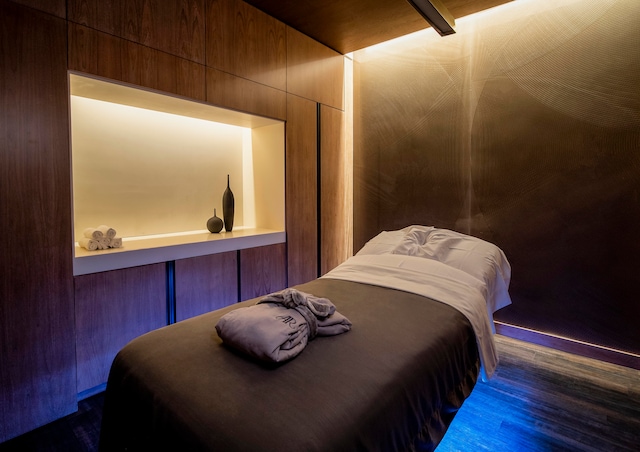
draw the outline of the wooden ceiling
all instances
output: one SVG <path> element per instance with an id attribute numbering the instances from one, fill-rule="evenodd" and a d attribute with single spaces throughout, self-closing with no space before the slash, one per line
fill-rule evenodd
<path id="1" fill-rule="evenodd" d="M 429 27 L 429 25 L 407 0 L 243 0 L 249 4 L 333 49 L 344 54 L 370 46 Z M 467 15 L 511 1 L 512 0 L 440 0 L 456 19 Z"/>

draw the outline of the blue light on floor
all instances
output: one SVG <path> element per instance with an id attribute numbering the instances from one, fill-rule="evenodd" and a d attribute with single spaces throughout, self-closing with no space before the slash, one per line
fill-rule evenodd
<path id="1" fill-rule="evenodd" d="M 478 381 L 471 395 L 464 403 L 451 424 L 445 436 L 437 448 L 436 452 L 503 452 L 554 451 L 566 449 L 553 446 L 553 440 L 540 431 L 541 426 L 530 406 L 525 388 L 506 387 L 497 376 L 487 383 Z"/>

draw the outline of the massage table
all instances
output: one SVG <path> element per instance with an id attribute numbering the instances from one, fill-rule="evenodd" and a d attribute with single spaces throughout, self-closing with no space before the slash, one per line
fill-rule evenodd
<path id="1" fill-rule="evenodd" d="M 496 296 L 496 279 L 509 286 L 510 268 L 500 249 L 492 245 L 491 253 L 499 256 L 498 264 L 474 277 L 449 262 L 445 253 L 434 258 L 407 250 L 407 236 L 414 232 L 424 252 L 429 234 L 443 231 L 421 226 L 400 230 L 392 237 L 385 233 L 373 239 L 355 256 L 319 279 L 294 287 L 301 291 L 331 300 L 339 312 L 352 321 L 352 329 L 341 335 L 314 338 L 296 358 L 283 362 L 262 362 L 225 345 L 214 329 L 220 318 L 235 308 L 254 306 L 260 298 L 249 300 L 156 330 L 134 339 L 119 352 L 112 365 L 106 388 L 100 444 L 100 451 L 174 450 L 187 451 L 395 451 L 434 450 L 478 378 L 490 379 L 498 360 L 493 347 L 491 313 L 511 302 L 503 292 Z M 470 298 L 475 308 L 460 307 L 460 298 Z"/>

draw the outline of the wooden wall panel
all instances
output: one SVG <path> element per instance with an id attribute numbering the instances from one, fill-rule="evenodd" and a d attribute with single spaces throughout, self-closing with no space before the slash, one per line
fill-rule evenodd
<path id="1" fill-rule="evenodd" d="M 350 217 L 352 203 L 349 184 L 351 180 L 350 176 L 352 168 L 348 166 L 351 162 L 346 153 L 345 144 L 345 114 L 340 110 L 321 105 L 320 112 L 320 246 L 320 274 L 324 274 L 346 260 L 352 254 L 351 243 L 351 231 L 349 227 L 352 223 Z"/>
<path id="2" fill-rule="evenodd" d="M 206 94 L 207 102 L 223 107 L 252 113 L 282 120 L 286 120 L 286 92 L 223 72 L 208 67 L 206 73 Z"/>
<path id="3" fill-rule="evenodd" d="M 176 318 L 176 322 L 238 302 L 238 284 L 237 251 L 228 252 L 179 260 L 175 260 Z"/>
<path id="4" fill-rule="evenodd" d="M 281 90 L 286 90 L 286 63 L 287 59 L 286 36 L 286 28 L 284 24 L 242 1 L 234 0 L 207 0 L 206 25 L 207 34 L 206 41 L 206 65 Z"/>
<path id="5" fill-rule="evenodd" d="M 76 24 L 69 23 L 69 69 L 171 93 L 197 100 L 205 101 L 205 73 L 204 66 L 157 50 Z"/>
<path id="6" fill-rule="evenodd" d="M 240 265 L 241 301 L 257 297 L 281 290 L 287 286 L 286 269 L 286 244 L 276 244 L 255 248 L 245 249 L 240 251 Z"/>
<path id="7" fill-rule="evenodd" d="M 155 49 L 201 64 L 205 61 L 205 44 L 204 0 L 114 0 L 107 2 L 100 0 L 68 0 L 68 19 L 73 22 Z"/>
<path id="8" fill-rule="evenodd" d="M 66 18 L 66 0 L 12 0 L 13 2 L 51 14 L 61 18 Z"/>
<path id="9" fill-rule="evenodd" d="M 79 276 L 75 276 L 75 299 L 77 350 L 77 393 L 89 390 L 106 382 L 111 364 L 118 351 L 131 340 L 147 332 L 162 327 L 167 323 L 166 265 L 165 263 Z"/>
<path id="10" fill-rule="evenodd" d="M 76 410 L 76 392 L 88 389 L 105 378 L 94 373 L 110 364 L 103 354 L 101 363 L 78 363 L 79 375 L 76 379 L 76 356 L 89 356 L 94 343 L 79 339 L 79 355 L 75 351 L 71 231 L 71 186 L 70 179 L 67 69 L 284 120 L 289 112 L 295 116 L 287 126 L 287 225 L 289 237 L 287 271 L 293 283 L 314 279 L 318 274 L 316 101 L 340 108 L 342 101 L 342 60 L 327 48 L 289 31 L 296 41 L 287 49 L 287 27 L 239 0 L 116 0 L 108 2 L 97 0 L 0 0 L 0 161 L 2 202 L 0 206 L 1 245 L 0 326 L 0 442 Z M 108 307 L 115 299 L 97 291 L 113 287 L 127 295 L 148 286 L 147 301 L 164 299 L 164 266 L 156 270 L 131 269 L 131 273 L 79 276 L 78 316 L 82 330 L 79 337 L 88 337 L 92 312 L 99 308 L 86 301 L 91 298 Z M 165 307 L 156 320 L 147 316 L 141 307 L 129 306 L 145 330 L 165 322 Z M 102 346 L 114 353 L 122 345 L 108 335 Z M 292 78 L 290 88 L 301 95 L 287 98 L 287 70 Z M 306 47 L 314 53 L 307 59 L 299 52 Z M 319 61 L 310 70 L 294 67 Z M 205 55 L 205 41 L 211 53 Z"/>
<path id="11" fill-rule="evenodd" d="M 287 92 L 342 110 L 344 103 L 344 57 L 338 53 L 291 28 L 287 26 Z"/>
<path id="12" fill-rule="evenodd" d="M 286 147 L 285 166 L 286 170 L 285 174 L 286 184 L 285 194 L 286 204 L 286 225 L 288 249 L 288 285 L 294 285 L 309 281 L 318 276 L 318 261 L 317 190 L 317 103 L 292 95 L 288 95 L 287 101 Z"/>
<path id="13" fill-rule="evenodd" d="M 75 395 L 75 356 L 74 351 L 70 184 L 69 132 L 66 68 L 66 26 L 62 19 L 6 1 L 0 1 L 0 228 L 0 392 L 0 442 L 74 411 L 77 407 Z"/>

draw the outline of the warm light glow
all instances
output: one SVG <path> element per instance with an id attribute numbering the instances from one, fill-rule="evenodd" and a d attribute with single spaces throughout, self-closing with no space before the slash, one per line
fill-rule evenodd
<path id="1" fill-rule="evenodd" d="M 221 198 L 226 186 L 227 173 L 230 175 L 236 203 L 236 225 L 243 225 L 243 128 L 192 118 L 90 99 L 72 96 L 71 103 L 75 235 L 78 239 L 85 228 L 107 223 L 115 228 L 120 236 L 138 236 L 204 229 L 215 207 L 222 218 Z"/>
<path id="2" fill-rule="evenodd" d="M 454 40 L 459 43 L 463 43 L 464 36 L 474 33 L 479 29 L 493 27 L 503 24 L 510 24 L 511 28 L 520 26 L 519 21 L 532 14 L 538 14 L 576 4 L 584 3 L 584 0 L 514 0 L 503 4 L 456 19 L 456 34 L 449 36 L 444 41 L 433 28 L 428 28 L 393 39 L 355 52 L 355 61 L 365 61 L 369 57 L 376 57 L 393 49 L 398 50 L 404 47 L 409 48 L 417 45 L 430 47 L 451 45 Z M 604 0 L 598 4 L 603 10 L 607 9 L 615 0 Z M 558 34 L 562 34 L 566 32 L 560 28 L 555 30 Z"/>
<path id="3" fill-rule="evenodd" d="M 235 201 L 234 230 L 246 228 L 271 228 L 284 231 L 284 122 L 230 111 L 226 119 L 224 109 L 71 74 L 71 92 L 81 92 L 83 96 L 71 95 L 71 121 L 74 221 L 74 240 L 79 241 L 85 228 L 106 224 L 116 229 L 118 236 L 123 238 L 207 233 L 206 223 L 216 209 L 218 217 L 223 218 L 222 196 L 227 184 L 228 174 Z M 268 187 L 256 198 L 256 182 L 270 177 Z M 266 165 L 254 161 L 256 136 L 258 137 L 260 158 Z M 267 208 L 260 205 L 266 196 L 269 202 Z M 109 101 L 111 95 L 118 103 Z M 260 139 L 263 134 L 270 138 Z M 229 123 L 217 122 L 227 119 Z"/>
<path id="4" fill-rule="evenodd" d="M 252 228 L 256 227 L 254 178 L 253 165 L 253 150 L 251 129 L 243 129 L 242 134 L 242 158 L 243 186 L 242 190 L 244 201 L 243 218 L 244 216 L 243 226 Z"/>
<path id="5" fill-rule="evenodd" d="M 260 227 L 280 230 L 284 230 L 285 218 L 285 181 L 284 148 L 285 137 L 284 128 L 281 124 L 262 127 L 252 129 L 252 158 L 254 177 L 255 214 Z M 273 149 L 281 149 L 281 154 L 274 154 Z"/>
<path id="6" fill-rule="evenodd" d="M 345 190 L 343 203 L 344 205 L 343 209 L 346 214 L 345 232 L 343 236 L 343 241 L 340 245 L 342 248 L 342 256 L 345 260 L 353 255 L 353 232 L 354 224 L 353 200 L 354 196 L 353 189 L 353 126 L 354 104 L 354 78 L 353 55 L 349 53 L 345 59 L 345 71 L 344 75 L 345 93 L 345 116 L 344 139 L 344 149 L 343 174 Z"/>

